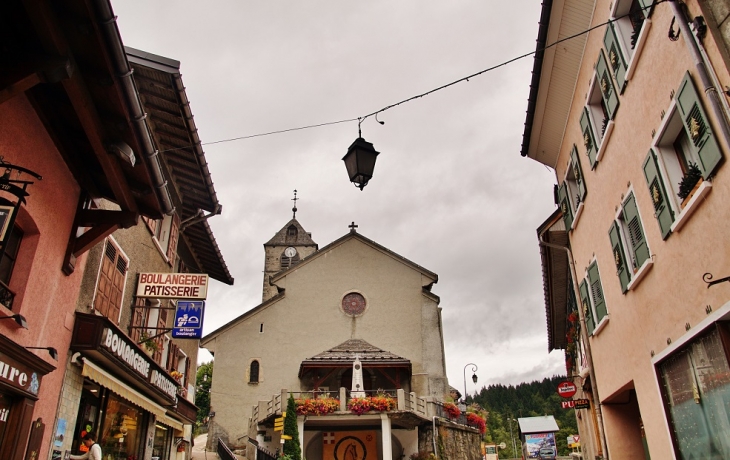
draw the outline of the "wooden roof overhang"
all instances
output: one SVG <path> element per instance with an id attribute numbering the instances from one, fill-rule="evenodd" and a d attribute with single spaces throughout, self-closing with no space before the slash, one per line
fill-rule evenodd
<path id="1" fill-rule="evenodd" d="M 547 325 L 548 343 L 548 352 L 557 349 L 565 349 L 567 345 L 567 326 L 568 304 L 571 294 L 571 275 L 566 251 L 546 246 L 541 244 L 540 249 Z M 568 235 L 562 217 L 562 212 L 558 208 L 537 230 L 538 238 L 545 242 L 568 247 Z"/>
<path id="2" fill-rule="evenodd" d="M 361 339 L 351 339 L 333 348 L 301 362 L 298 375 L 300 379 L 310 372 L 317 370 L 328 370 L 327 374 L 320 376 L 319 380 L 323 381 L 339 369 L 351 369 L 355 360 L 359 358 L 364 369 L 398 369 L 406 371 L 409 378 L 411 374 L 412 368 L 411 361 L 387 351 L 378 348 Z"/>
<path id="3" fill-rule="evenodd" d="M 131 66 L 134 72 L 133 77 L 147 116 L 147 120 L 157 142 L 165 175 L 170 178 L 170 188 L 182 222 L 181 228 L 183 238 L 193 254 L 202 271 L 221 282 L 232 285 L 234 281 L 230 273 L 206 218 L 220 214 L 222 207 L 218 201 L 205 156 L 179 70 L 180 62 L 128 47 L 126 51 Z"/>
<path id="4" fill-rule="evenodd" d="M 136 224 L 140 215 L 157 218 L 174 210 L 171 199 L 138 95 L 131 80 L 131 73 L 109 0 L 68 0 L 60 3 L 43 0 L 9 0 L 0 6 L 0 54 L 5 70 L 0 73 L 0 104 L 22 94 L 27 97 L 81 189 L 81 196 L 63 267 L 64 272 L 73 273 L 76 257 L 119 228 L 127 228 Z M 120 205 L 118 211 L 91 209 L 90 199 L 105 198 Z M 115 153 L 115 146 L 126 146 L 133 152 L 134 164 Z M 77 229 L 89 228 L 83 235 L 77 236 Z M 53 174 L 53 171 L 35 171 L 42 175 Z"/>

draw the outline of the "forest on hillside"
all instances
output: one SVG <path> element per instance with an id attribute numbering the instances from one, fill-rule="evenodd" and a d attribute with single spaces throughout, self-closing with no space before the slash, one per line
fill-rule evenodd
<path id="1" fill-rule="evenodd" d="M 554 416 L 560 431 L 555 434 L 559 455 L 569 455 L 571 449 L 567 447 L 567 436 L 578 434 L 574 409 L 563 409 L 560 402 L 564 400 L 557 393 L 557 387 L 560 382 L 565 380 L 565 376 L 554 376 L 538 381 L 507 386 L 500 384 L 483 387 L 479 393 L 467 396 L 467 403 L 477 403 L 488 412 L 485 437 L 486 441 L 498 444 L 503 442 L 507 445 L 506 449 L 500 451 L 500 458 L 520 457 L 520 446 L 517 419 L 521 417 L 526 417 L 550 415 Z M 517 453 L 513 451 L 513 438 Z M 512 432 L 510 434 L 510 420 Z"/>

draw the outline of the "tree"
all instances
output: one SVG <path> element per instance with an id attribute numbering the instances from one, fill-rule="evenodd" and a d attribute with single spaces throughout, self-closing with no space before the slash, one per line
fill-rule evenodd
<path id="1" fill-rule="evenodd" d="M 210 404 L 210 389 L 212 384 L 213 366 L 213 361 L 201 364 L 197 369 L 196 378 L 195 403 L 198 406 L 197 419 L 198 424 L 202 424 L 204 420 L 209 414 L 211 409 Z"/>
<path id="2" fill-rule="evenodd" d="M 284 455 L 290 460 L 301 460 L 301 450 L 299 438 L 299 433 L 297 423 L 297 414 L 295 401 L 292 394 L 290 394 L 287 403 L 286 416 L 284 420 L 284 429 L 283 433 L 291 437 L 291 439 L 285 441 L 283 449 Z"/>

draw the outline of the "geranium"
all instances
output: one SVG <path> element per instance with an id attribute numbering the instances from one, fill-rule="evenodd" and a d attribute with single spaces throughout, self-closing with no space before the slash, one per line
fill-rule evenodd
<path id="1" fill-rule="evenodd" d="M 339 400 L 331 397 L 323 397 L 321 398 L 307 398 L 295 400 L 297 415 L 325 415 L 334 412 L 339 409 Z"/>
<path id="2" fill-rule="evenodd" d="M 466 414 L 467 425 L 477 428 L 482 436 L 486 431 L 486 420 L 482 417 L 475 413 L 470 412 Z"/>
<path id="3" fill-rule="evenodd" d="M 448 403 L 443 403 L 443 408 L 447 413 L 449 418 L 454 419 L 458 418 L 461 414 L 460 410 L 455 404 L 446 402 Z"/>
<path id="4" fill-rule="evenodd" d="M 170 373 L 171 377 L 177 380 L 180 380 L 183 376 L 183 374 L 181 372 L 174 370 L 171 372 Z"/>
<path id="5" fill-rule="evenodd" d="M 372 410 L 385 411 L 389 411 L 393 410 L 396 406 L 396 402 L 393 398 L 386 395 L 378 395 L 370 398 L 371 406 Z"/>
<path id="6" fill-rule="evenodd" d="M 348 409 L 357 415 L 361 415 L 371 410 L 371 403 L 370 398 L 362 397 L 364 398 L 355 398 L 351 399 L 348 403 Z"/>

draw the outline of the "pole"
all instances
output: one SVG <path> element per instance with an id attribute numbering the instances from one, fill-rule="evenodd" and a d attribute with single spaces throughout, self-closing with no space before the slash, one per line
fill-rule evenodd
<path id="1" fill-rule="evenodd" d="M 511 423 L 514 419 L 513 420 L 510 416 L 509 421 L 510 433 L 513 450 L 513 455 L 516 459 L 518 457 L 516 451 L 516 447 L 515 440 L 513 434 L 512 427 L 512 423 Z"/>
<path id="2" fill-rule="evenodd" d="M 466 377 L 465 372 L 466 374 L 466 368 L 471 365 L 472 366 L 472 372 L 474 373 L 479 369 L 476 365 L 472 363 L 469 363 L 464 366 L 464 393 L 463 398 L 465 406 L 466 404 L 467 390 L 466 381 Z"/>

